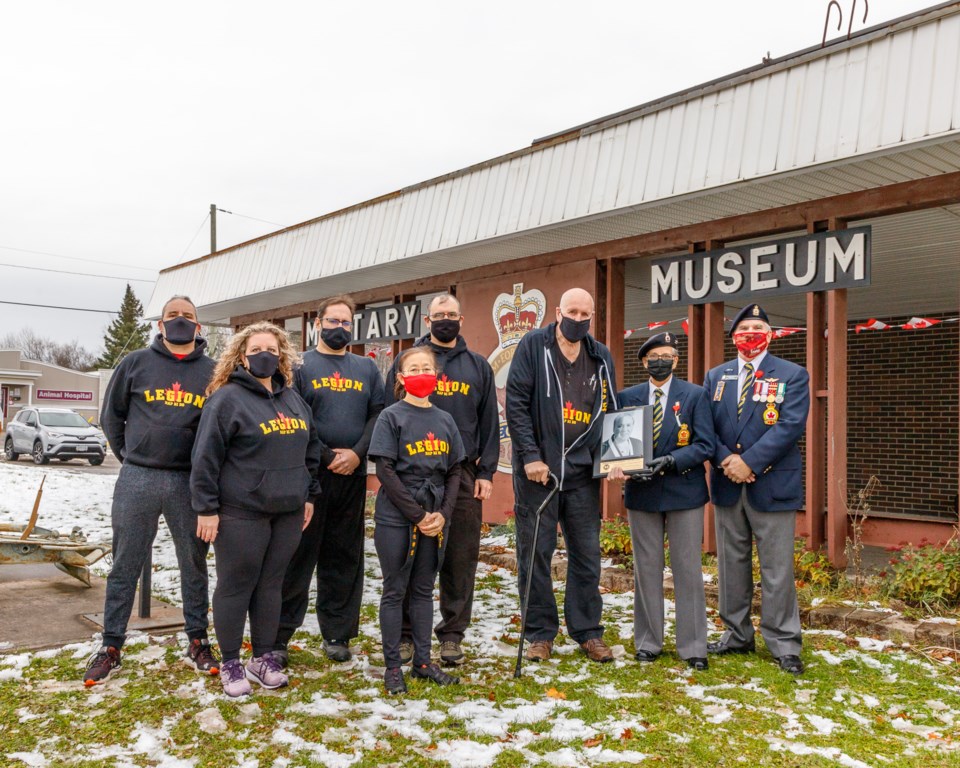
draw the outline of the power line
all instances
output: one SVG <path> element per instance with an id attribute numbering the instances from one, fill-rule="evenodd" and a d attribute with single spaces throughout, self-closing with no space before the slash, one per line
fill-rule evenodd
<path id="1" fill-rule="evenodd" d="M 0 304 L 42 308 L 95 313 L 109 314 L 113 315 L 120 314 L 115 310 L 103 310 L 87 308 L 70 307 L 53 305 L 28 303 L 22 302 L 6 301 L 0 300 Z"/>
<path id="2" fill-rule="evenodd" d="M 150 280 L 139 278 L 125 277 L 109 275 L 93 274 L 54 269 L 50 268 L 35 267 L 18 264 L 0 262 L 0 267 L 6 267 L 29 270 L 55 273 L 78 276 L 129 281 L 143 282 L 152 284 L 158 282 L 155 280 Z"/>
<path id="3" fill-rule="evenodd" d="M 220 208 L 215 209 L 220 212 L 263 223 L 283 228 L 286 228 L 288 225 L 278 223 L 240 214 Z"/>
<path id="4" fill-rule="evenodd" d="M 187 253 L 200 233 L 207 222 L 209 218 L 209 212 L 204 218 L 201 223 L 191 240 L 188 244 L 180 258 L 181 262 L 185 258 Z"/>
<path id="5" fill-rule="evenodd" d="M 81 257 L 75 257 L 49 252 L 45 252 L 0 245 L 0 250 L 5 250 L 30 254 L 48 256 L 74 261 L 78 261 L 96 263 L 111 266 L 115 266 L 148 271 L 156 272 L 156 269 L 148 267 L 138 267 L 134 265 L 130 265 L 94 259 L 90 259 Z"/>

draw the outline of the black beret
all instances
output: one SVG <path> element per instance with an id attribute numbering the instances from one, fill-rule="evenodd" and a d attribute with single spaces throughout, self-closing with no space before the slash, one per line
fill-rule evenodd
<path id="1" fill-rule="evenodd" d="M 761 320 L 769 325 L 769 320 L 767 314 L 759 304 L 749 304 L 741 309 L 734 318 L 730 330 L 730 335 L 732 336 L 736 328 L 741 321 L 748 319 L 757 319 Z"/>
<path id="2" fill-rule="evenodd" d="M 664 332 L 655 335 L 646 340 L 641 346 L 638 352 L 638 358 L 641 359 L 653 348 L 664 346 L 669 346 L 677 349 L 677 335 L 669 332 Z"/>

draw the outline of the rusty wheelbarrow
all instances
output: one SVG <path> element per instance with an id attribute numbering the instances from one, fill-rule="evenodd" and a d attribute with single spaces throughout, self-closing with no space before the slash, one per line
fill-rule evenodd
<path id="1" fill-rule="evenodd" d="M 89 566 L 96 562 L 111 552 L 111 543 L 88 542 L 80 527 L 74 527 L 69 535 L 36 526 L 43 486 L 42 480 L 29 522 L 23 525 L 0 522 L 0 565 L 11 564 L 53 563 L 57 568 L 90 586 Z"/>

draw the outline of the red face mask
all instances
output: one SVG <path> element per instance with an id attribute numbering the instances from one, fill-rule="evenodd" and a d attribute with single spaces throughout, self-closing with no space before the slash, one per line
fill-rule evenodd
<path id="1" fill-rule="evenodd" d="M 405 375 L 403 381 L 404 390 L 415 397 L 423 398 L 427 397 L 435 391 L 437 383 L 437 379 L 435 374 L 423 373 L 425 374 Z"/>
<path id="2" fill-rule="evenodd" d="M 733 341 L 739 353 L 748 360 L 752 360 L 768 348 L 769 342 L 767 333 L 763 332 L 756 332 L 745 331 L 733 333 Z"/>

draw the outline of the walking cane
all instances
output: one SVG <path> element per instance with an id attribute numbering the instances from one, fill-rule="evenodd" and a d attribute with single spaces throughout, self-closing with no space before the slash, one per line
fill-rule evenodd
<path id="1" fill-rule="evenodd" d="M 544 510 L 559 490 L 559 482 L 556 476 L 550 471 L 549 477 L 553 487 L 535 513 L 535 522 L 524 595 L 521 604 L 521 629 L 517 660 L 514 674 L 514 678 L 520 678 L 522 665 L 527 613 L 532 579 L 532 575 L 535 562 L 537 541 L 541 517 Z"/>

